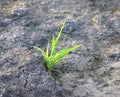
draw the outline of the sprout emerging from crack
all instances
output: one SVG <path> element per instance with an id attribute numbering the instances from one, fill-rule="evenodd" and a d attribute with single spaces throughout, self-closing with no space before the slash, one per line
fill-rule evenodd
<path id="1" fill-rule="evenodd" d="M 65 21 L 62 26 L 58 34 L 57 38 L 55 38 L 53 34 L 52 39 L 51 52 L 49 52 L 49 42 L 46 48 L 46 51 L 45 51 L 38 47 L 34 46 L 34 48 L 41 52 L 43 56 L 45 62 L 45 66 L 47 70 L 55 71 L 59 72 L 61 71 L 57 70 L 54 69 L 55 65 L 56 65 L 62 61 L 68 58 L 65 56 L 70 53 L 68 52 L 70 52 L 77 49 L 78 48 L 83 44 L 79 44 L 72 47 L 63 49 L 59 51 L 56 53 L 55 50 L 58 43 L 59 39 L 60 38 L 65 25 L 66 21 Z"/>

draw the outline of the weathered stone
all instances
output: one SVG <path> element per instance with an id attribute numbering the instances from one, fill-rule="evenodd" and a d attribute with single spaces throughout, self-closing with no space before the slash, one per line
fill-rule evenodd
<path id="1" fill-rule="evenodd" d="M 0 68 L 0 97 L 119 97 L 120 93 L 120 70 L 119 66 L 120 62 L 120 14 L 120 7 L 119 0 L 63 0 L 65 1 L 57 0 L 4 0 L 0 0 Z M 56 68 L 61 70 L 64 73 L 60 74 L 55 74 L 53 77 L 50 72 L 45 70 L 43 59 L 40 53 L 33 48 L 33 46 L 38 46 L 44 49 L 49 41 L 51 43 L 52 33 L 56 36 L 64 20 L 65 18 L 67 22 L 63 31 L 64 35 L 61 37 L 60 42 L 57 48 L 57 51 L 63 48 L 69 47 L 79 43 L 83 44 L 81 48 L 69 54 L 69 59 L 56 66 Z"/>

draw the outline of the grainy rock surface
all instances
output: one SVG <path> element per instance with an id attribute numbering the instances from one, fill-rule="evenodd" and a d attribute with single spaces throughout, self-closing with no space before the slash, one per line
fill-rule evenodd
<path id="1" fill-rule="evenodd" d="M 62 1 L 60 0 L 0 0 L 0 68 L 0 97 L 120 97 L 120 34 L 120 0 L 66 0 Z M 55 75 L 45 70 L 44 65 L 43 59 L 40 53 L 33 48 L 33 46 L 39 46 L 44 50 L 47 44 L 51 39 L 52 33 L 56 36 L 65 18 L 67 22 L 64 29 L 62 38 L 60 39 L 60 43 L 57 49 L 58 50 L 63 48 L 72 46 L 79 43 L 83 44 L 81 48 L 69 54 L 69 58 L 55 67 L 63 72 Z"/>

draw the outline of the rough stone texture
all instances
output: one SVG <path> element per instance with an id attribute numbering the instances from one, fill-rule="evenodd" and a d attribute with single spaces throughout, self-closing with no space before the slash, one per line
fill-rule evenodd
<path id="1" fill-rule="evenodd" d="M 20 48 L 15 48 L 11 49 L 7 52 L 0 56 L 0 67 L 1 65 L 0 72 L 0 97 L 61 97 L 62 93 L 62 89 L 57 81 L 56 83 L 55 80 L 51 77 L 49 73 L 46 72 L 44 66 L 43 68 L 43 63 L 40 59 L 39 57 L 35 57 L 32 52 L 28 51 L 27 49 L 23 47 L 18 47 Z"/>
<path id="2" fill-rule="evenodd" d="M 60 0 L 0 0 L 0 68 L 0 97 L 120 97 L 120 34 L 120 0 L 66 0 L 62 1 Z M 33 48 L 34 45 L 42 47 L 44 49 L 49 41 L 50 43 L 52 34 L 56 35 L 59 30 L 65 18 L 67 21 L 65 28 L 63 32 L 64 34 L 60 41 L 61 42 L 58 47 L 57 50 L 74 45 L 75 44 L 81 43 L 84 45 L 79 49 L 69 54 L 69 59 L 59 64 L 56 68 L 61 70 L 64 73 L 54 76 L 49 72 L 46 71 L 43 65 L 43 60 L 41 54 L 34 49 Z"/>

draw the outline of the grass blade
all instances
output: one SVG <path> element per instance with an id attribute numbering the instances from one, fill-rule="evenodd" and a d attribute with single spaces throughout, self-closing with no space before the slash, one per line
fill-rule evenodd
<path id="1" fill-rule="evenodd" d="M 59 51 L 55 56 L 55 58 L 58 58 L 63 56 L 69 53 L 69 52 L 74 50 L 80 47 L 81 45 L 80 43 L 79 45 L 73 46 L 74 47 L 64 49 Z"/>
<path id="2" fill-rule="evenodd" d="M 51 52 L 51 56 L 55 54 L 55 41 L 54 36 L 53 34 L 52 41 L 52 45 Z"/>
<path id="3" fill-rule="evenodd" d="M 65 20 L 60 30 L 56 39 L 56 46 L 57 44 L 59 39 L 63 30 L 65 26 L 66 21 Z"/>
<path id="4" fill-rule="evenodd" d="M 49 52 L 49 42 L 48 45 L 46 49 L 46 58 L 48 58 Z"/>
<path id="5" fill-rule="evenodd" d="M 36 46 L 33 46 L 34 48 L 41 52 L 44 58 L 44 60 L 46 60 L 46 56 L 44 51 L 40 48 Z"/>
<path id="6" fill-rule="evenodd" d="M 52 43 L 52 48 L 51 55 L 55 54 L 55 49 L 58 43 L 58 41 L 61 36 L 61 34 L 64 28 L 66 22 L 65 20 L 60 30 L 56 39 L 54 39 L 54 35 L 53 34 Z"/>

